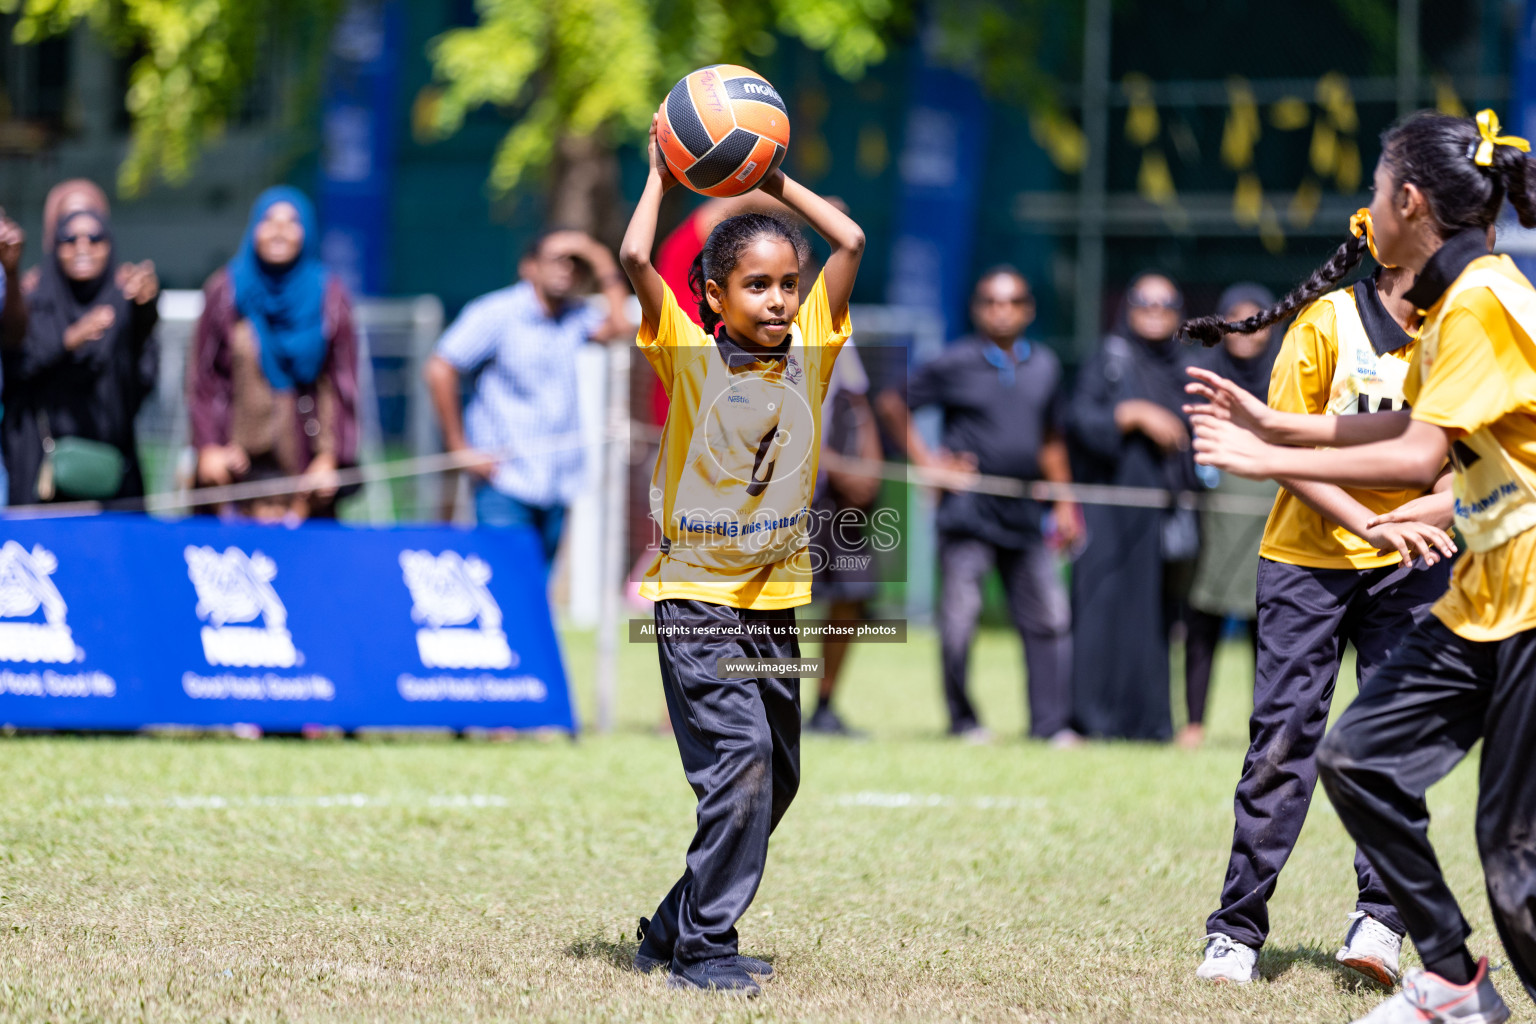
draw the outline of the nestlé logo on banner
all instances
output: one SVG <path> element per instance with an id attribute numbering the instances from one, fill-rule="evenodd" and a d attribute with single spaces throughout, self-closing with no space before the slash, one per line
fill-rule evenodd
<path id="1" fill-rule="evenodd" d="M 29 551 L 15 540 L 8 540 L 0 548 L 0 660 L 25 662 L 71 663 L 84 660 L 84 651 L 75 644 L 70 628 L 66 623 L 67 605 L 51 578 L 58 565 L 55 554 L 38 544 Z"/>
<path id="2" fill-rule="evenodd" d="M 197 592 L 197 615 L 209 623 L 201 628 L 202 647 L 208 664 L 221 666 L 291 668 L 303 662 L 286 627 L 286 608 L 271 584 L 278 572 L 274 562 L 259 551 L 249 554 L 236 547 L 227 547 L 222 554 L 207 546 L 187 546 L 184 551 L 189 577 Z M 261 625 L 241 625 L 259 619 Z"/>
<path id="3" fill-rule="evenodd" d="M 424 667 L 443 669 L 509 669 L 517 662 L 502 628 L 502 611 L 486 585 L 492 576 L 490 566 L 476 556 L 463 557 L 451 549 L 435 556 L 428 551 L 404 550 L 398 556 L 404 579 L 413 600 L 412 619 L 422 626 L 416 634 L 418 652 Z"/>

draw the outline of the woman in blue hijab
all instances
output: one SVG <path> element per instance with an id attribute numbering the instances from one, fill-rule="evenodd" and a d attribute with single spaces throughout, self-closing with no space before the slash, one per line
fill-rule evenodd
<path id="1" fill-rule="evenodd" d="M 293 497 L 291 512 L 295 518 L 335 515 L 336 488 L 327 478 L 337 469 L 357 463 L 357 348 L 349 299 L 340 281 L 323 266 L 318 253 L 319 238 L 312 203 L 297 189 L 281 186 L 265 190 L 256 201 L 241 245 L 234 257 L 205 283 L 205 307 L 195 334 L 188 383 L 192 436 L 197 452 L 198 486 L 223 485 L 258 475 L 312 476 L 311 485 Z"/>

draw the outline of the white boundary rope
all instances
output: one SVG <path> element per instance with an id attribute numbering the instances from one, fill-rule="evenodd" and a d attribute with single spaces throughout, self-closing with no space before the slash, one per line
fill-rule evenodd
<path id="1" fill-rule="evenodd" d="M 590 442 L 573 434 L 557 435 L 531 443 L 494 451 L 443 453 L 340 469 L 320 479 L 302 475 L 146 495 L 141 499 L 110 503 L 82 501 L 16 506 L 2 511 L 5 517 L 18 519 L 90 516 L 111 510 L 175 513 L 212 505 L 308 493 L 323 487 L 340 488 L 461 470 L 484 461 L 504 461 L 589 448 L 596 449 L 613 442 L 629 443 L 658 439 L 661 432 L 654 425 L 632 420 L 629 434 L 608 434 L 604 439 Z M 1180 508 L 1236 515 L 1267 516 L 1274 502 L 1265 497 L 1201 492 L 1172 492 L 1164 489 L 1093 484 L 1061 483 L 921 468 L 908 463 L 855 459 L 824 450 L 820 457 L 823 466 L 840 471 L 950 491 L 980 493 L 1045 502 L 1070 501 L 1078 504 L 1151 509 Z"/>

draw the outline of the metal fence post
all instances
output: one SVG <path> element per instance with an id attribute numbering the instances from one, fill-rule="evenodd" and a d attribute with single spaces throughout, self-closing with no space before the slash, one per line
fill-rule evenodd
<path id="1" fill-rule="evenodd" d="M 605 404 L 606 426 L 602 448 L 604 469 L 602 477 L 601 528 L 602 545 L 600 610 L 597 631 L 597 649 L 595 679 L 596 699 L 596 728 L 601 733 L 611 732 L 614 726 L 618 669 L 617 665 L 621 604 L 625 582 L 625 540 L 627 533 L 629 418 L 629 386 L 630 346 L 615 344 L 608 349 Z"/>
<path id="2" fill-rule="evenodd" d="M 1104 271 L 1104 239 L 1108 144 L 1108 100 L 1112 14 L 1110 0 L 1088 0 L 1084 24 L 1084 57 L 1082 85 L 1083 108 L 1082 117 L 1088 150 L 1080 182 L 1076 267 L 1075 310 L 1075 343 L 1079 358 L 1086 359 L 1096 349 L 1099 337 Z"/>

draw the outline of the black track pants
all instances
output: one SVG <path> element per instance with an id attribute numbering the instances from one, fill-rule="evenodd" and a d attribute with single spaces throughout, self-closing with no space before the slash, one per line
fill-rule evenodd
<path id="1" fill-rule="evenodd" d="M 1536 744 L 1536 630 L 1491 642 L 1466 641 L 1432 618 L 1418 627 L 1337 721 L 1318 751 L 1321 782 L 1347 830 L 1376 868 L 1425 961 L 1448 955 L 1464 942 L 1471 931 L 1445 881 L 1428 836 L 1427 789 L 1449 772 L 1482 737 L 1476 835 L 1494 920 L 1510 961 L 1531 998 L 1536 999 L 1536 774 L 1531 761 Z"/>
<path id="2" fill-rule="evenodd" d="M 669 714 L 687 778 L 697 798 L 697 830 L 688 849 L 685 872 L 656 909 L 647 935 L 660 951 L 671 950 L 675 960 L 688 963 L 738 953 L 736 924 L 750 906 L 762 879 L 770 836 L 798 789 L 801 716 L 798 678 L 717 679 L 717 658 L 799 658 L 798 642 L 794 637 L 720 641 L 667 638 L 663 627 L 795 622 L 793 610 L 753 611 L 696 601 L 668 599 L 655 603 L 661 673 Z"/>
<path id="3" fill-rule="evenodd" d="M 1448 562 L 1426 570 L 1391 567 L 1369 570 L 1307 568 L 1261 559 L 1258 574 L 1258 646 L 1250 743 L 1234 798 L 1235 823 L 1231 853 L 1218 910 L 1207 919 L 1207 933 L 1220 933 L 1255 948 L 1263 945 L 1269 932 L 1268 903 L 1302 829 L 1317 780 L 1316 750 L 1326 730 L 1333 693 L 1346 641 L 1356 647 L 1358 678 L 1367 682 L 1448 587 Z M 1401 934 L 1404 928 L 1387 892 L 1367 858 L 1357 851 L 1354 863 L 1359 894 L 1356 907 Z"/>

